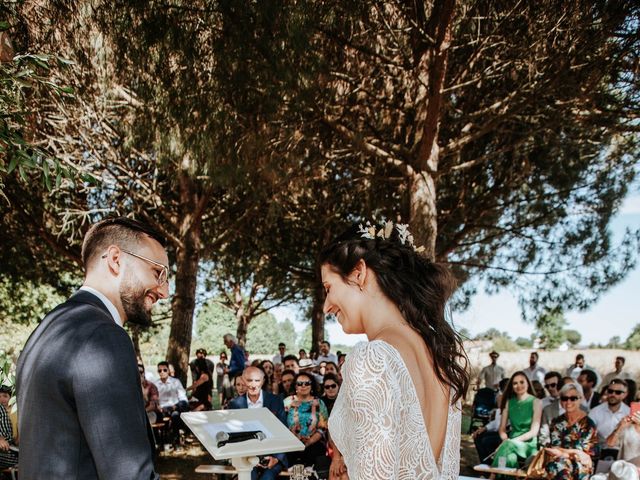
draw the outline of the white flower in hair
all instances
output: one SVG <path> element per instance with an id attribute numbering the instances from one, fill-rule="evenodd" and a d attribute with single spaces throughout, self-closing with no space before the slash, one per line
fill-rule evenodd
<path id="1" fill-rule="evenodd" d="M 360 223 L 358 233 L 360 233 L 362 238 L 371 239 L 375 239 L 376 234 L 376 230 L 375 226 L 372 226 L 368 220 L 365 227 L 361 224 Z"/>
<path id="2" fill-rule="evenodd" d="M 384 225 L 382 226 L 378 230 L 376 226 L 367 221 L 366 225 L 360 224 L 359 227 L 358 233 L 360 233 L 362 238 L 370 239 L 374 239 L 377 237 L 388 240 L 390 239 L 393 231 L 394 225 L 393 221 L 385 221 Z M 409 231 L 409 226 L 406 224 L 395 224 L 396 229 L 398 232 L 398 237 L 401 243 L 412 247 L 418 253 L 425 251 L 423 246 L 416 248 L 414 244 L 414 240 L 413 236 Z"/>

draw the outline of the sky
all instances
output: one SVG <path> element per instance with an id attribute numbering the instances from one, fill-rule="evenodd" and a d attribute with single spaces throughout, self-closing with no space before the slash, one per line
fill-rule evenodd
<path id="1" fill-rule="evenodd" d="M 566 328 L 578 330 L 582 335 L 582 344 L 599 343 L 607 343 L 611 337 L 618 336 L 624 341 L 636 324 L 640 323 L 640 264 L 621 282 L 609 290 L 585 312 L 564 312 L 568 323 Z M 500 293 L 491 296 L 479 291 L 473 298 L 470 306 L 465 312 L 453 312 L 453 321 L 457 329 L 465 328 L 474 335 L 492 328 L 508 332 L 513 339 L 520 337 L 529 337 L 534 329 L 532 324 L 525 323 L 522 319 L 516 298 L 505 290 Z M 620 237 L 625 228 L 640 229 L 640 195 L 636 192 L 627 198 L 611 225 L 614 241 Z M 352 345 L 367 338 L 363 335 L 345 335 L 339 323 L 326 323 L 329 339 L 332 343 Z M 272 312 L 280 320 L 287 318 L 292 320 L 298 332 L 302 332 L 308 323 L 299 318 L 300 314 L 295 305 L 276 309 Z"/>

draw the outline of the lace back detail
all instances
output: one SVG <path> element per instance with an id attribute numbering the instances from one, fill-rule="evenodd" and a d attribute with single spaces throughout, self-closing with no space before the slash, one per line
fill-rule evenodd
<path id="1" fill-rule="evenodd" d="M 329 430 L 337 447 L 345 458 L 350 480 L 392 479 L 403 480 L 452 480 L 458 478 L 459 470 L 461 414 L 460 405 L 449 405 L 446 435 L 440 459 L 435 459 L 423 419 L 419 400 L 412 379 L 398 351 L 386 342 L 379 341 L 358 343 L 343 365 L 343 383 L 329 421 Z"/>

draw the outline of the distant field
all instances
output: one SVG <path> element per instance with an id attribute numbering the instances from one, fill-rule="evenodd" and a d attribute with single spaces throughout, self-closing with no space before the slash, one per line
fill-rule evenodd
<path id="1" fill-rule="evenodd" d="M 564 375 L 567 367 L 573 363 L 577 354 L 582 353 L 585 357 L 586 364 L 596 369 L 602 376 L 614 370 L 614 361 L 616 356 L 622 356 L 626 358 L 625 370 L 629 371 L 637 379 L 640 372 L 640 352 L 615 349 L 582 349 L 584 350 L 552 351 L 537 350 L 539 354 L 539 364 L 547 370 L 555 370 Z M 517 352 L 501 352 L 498 362 L 505 370 L 508 377 L 514 372 L 528 367 L 529 356 L 533 349 L 525 349 Z M 471 363 L 471 371 L 474 382 L 482 367 L 491 363 L 487 351 L 481 351 L 477 348 L 469 348 L 467 354 Z"/>

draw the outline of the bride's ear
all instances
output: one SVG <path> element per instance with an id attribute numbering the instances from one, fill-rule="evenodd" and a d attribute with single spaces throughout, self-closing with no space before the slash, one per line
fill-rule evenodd
<path id="1" fill-rule="evenodd" d="M 367 266 L 363 259 L 360 259 L 352 271 L 350 275 L 350 279 L 362 290 L 364 286 L 367 277 L 368 271 Z"/>

